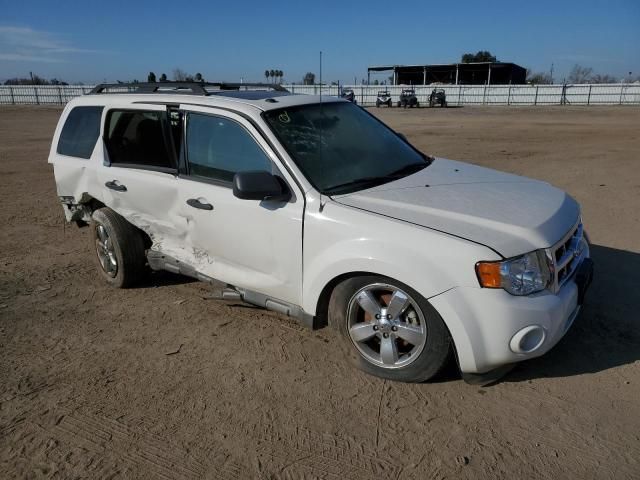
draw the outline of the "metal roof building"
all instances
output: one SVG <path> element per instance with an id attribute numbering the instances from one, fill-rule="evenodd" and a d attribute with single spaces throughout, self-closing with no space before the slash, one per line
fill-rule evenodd
<path id="1" fill-rule="evenodd" d="M 372 66 L 368 68 L 368 79 L 370 84 L 371 72 L 393 72 L 393 85 L 401 85 L 458 84 L 488 85 L 513 84 L 526 84 L 526 69 L 513 63 L 495 62 L 479 62 L 477 63 L 465 63 L 422 65 L 404 65 Z"/>

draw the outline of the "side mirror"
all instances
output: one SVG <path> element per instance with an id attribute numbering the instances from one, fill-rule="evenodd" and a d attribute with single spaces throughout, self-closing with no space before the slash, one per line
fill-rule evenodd
<path id="1" fill-rule="evenodd" d="M 233 195 L 240 199 L 266 201 L 288 201 L 292 195 L 282 180 L 267 171 L 246 171 L 235 173 L 233 180 Z"/>

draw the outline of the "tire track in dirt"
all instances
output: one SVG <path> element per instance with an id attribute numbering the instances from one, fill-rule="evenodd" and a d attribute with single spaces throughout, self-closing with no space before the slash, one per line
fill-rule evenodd
<path id="1" fill-rule="evenodd" d="M 208 465 L 200 461 L 179 446 L 169 443 L 166 439 L 142 429 L 133 428 L 116 420 L 99 415 L 86 414 L 77 411 L 62 417 L 52 429 L 68 441 L 89 449 L 99 455 L 110 449 L 128 463 L 139 468 L 143 471 L 149 471 L 161 478 L 182 480 L 206 478 L 237 479 L 241 470 L 238 465 Z"/>
<path id="2" fill-rule="evenodd" d="M 339 479 L 398 478 L 400 468 L 373 450 L 350 438 L 327 433 L 320 433 L 298 426 L 294 429 L 286 430 L 269 425 L 262 431 L 256 432 L 256 425 L 245 425 L 235 428 L 230 424 L 216 424 L 217 441 L 200 451 L 200 458 L 214 458 L 223 456 L 227 459 L 219 465 L 195 457 L 179 446 L 173 444 L 163 437 L 150 432 L 144 425 L 154 425 L 151 421 L 143 417 L 137 419 L 135 427 L 103 415 L 75 411 L 60 417 L 51 431 L 72 444 L 89 449 L 99 456 L 109 450 L 131 465 L 143 470 L 151 471 L 160 478 L 187 480 L 197 478 L 239 479 L 246 475 L 246 459 L 238 456 L 238 450 L 254 455 L 258 477 L 287 478 L 288 472 L 306 472 L 313 478 Z"/>
<path id="3" fill-rule="evenodd" d="M 294 467 L 301 467 L 323 478 L 336 478 L 363 479 L 375 477 L 384 478 L 395 478 L 399 472 L 399 468 L 376 453 L 351 439 L 332 434 L 315 432 L 298 426 L 294 429 L 284 432 L 272 428 L 260 435 L 257 441 L 256 450 L 258 457 L 267 456 L 277 460 L 280 465 L 278 474 L 282 475 L 287 468 Z"/>

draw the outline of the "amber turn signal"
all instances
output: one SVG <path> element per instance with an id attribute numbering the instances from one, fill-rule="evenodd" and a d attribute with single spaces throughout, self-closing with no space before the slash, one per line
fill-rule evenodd
<path id="1" fill-rule="evenodd" d="M 500 262 L 478 262 L 476 265 L 476 272 L 481 286 L 487 288 L 502 288 L 500 269 L 501 265 Z"/>

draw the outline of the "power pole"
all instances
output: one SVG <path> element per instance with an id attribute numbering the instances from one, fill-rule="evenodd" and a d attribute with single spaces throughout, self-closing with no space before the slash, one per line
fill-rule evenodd
<path id="1" fill-rule="evenodd" d="M 554 83 L 553 80 L 554 65 L 552 62 L 550 70 L 550 81 L 552 85 Z"/>

